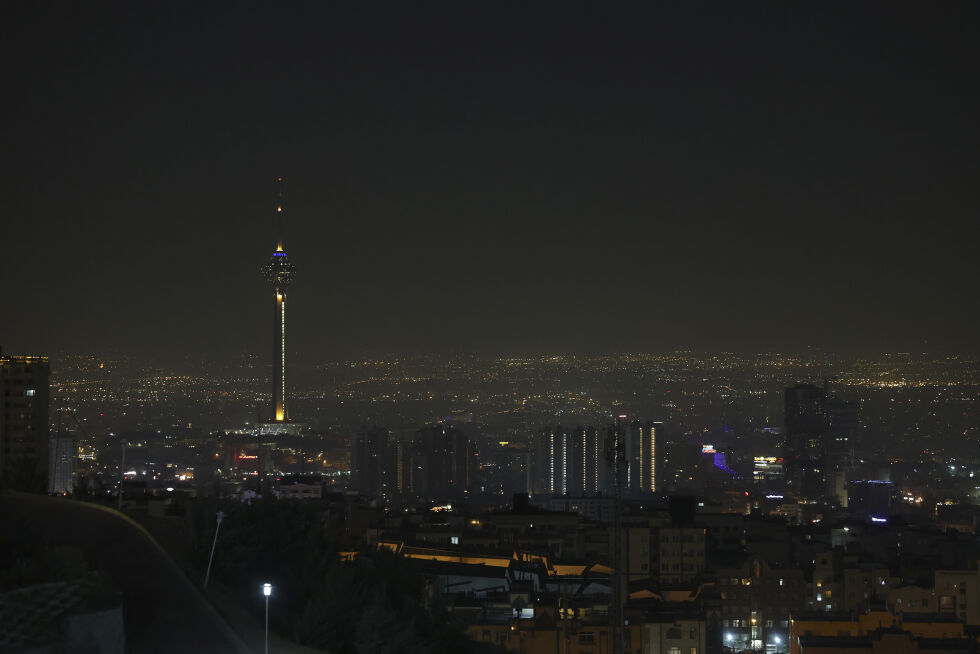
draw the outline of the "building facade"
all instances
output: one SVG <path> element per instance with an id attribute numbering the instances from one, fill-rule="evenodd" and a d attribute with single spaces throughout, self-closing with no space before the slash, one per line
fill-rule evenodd
<path id="1" fill-rule="evenodd" d="M 65 495 L 73 492 L 75 484 L 77 444 L 72 434 L 63 432 L 54 435 L 49 442 L 48 483 L 48 494 Z"/>
<path id="2" fill-rule="evenodd" d="M 27 490 L 38 490 L 43 493 L 47 482 L 49 431 L 49 384 L 50 364 L 47 356 L 5 356 L 0 353 L 0 388 L 2 392 L 3 407 L 0 413 L 0 474 L 4 479 L 4 484 Z"/>

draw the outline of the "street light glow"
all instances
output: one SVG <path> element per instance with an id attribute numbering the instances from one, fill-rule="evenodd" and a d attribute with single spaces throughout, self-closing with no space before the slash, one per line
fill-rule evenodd
<path id="1" fill-rule="evenodd" d="M 264 583 L 262 586 L 262 591 L 265 598 L 265 649 L 264 647 L 265 654 L 268 654 L 269 650 L 269 598 L 272 592 L 272 587 L 271 583 Z"/>

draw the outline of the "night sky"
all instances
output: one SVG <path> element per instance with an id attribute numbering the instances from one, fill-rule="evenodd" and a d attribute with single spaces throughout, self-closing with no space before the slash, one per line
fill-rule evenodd
<path id="1" fill-rule="evenodd" d="M 709 349 L 978 350 L 980 263 L 977 239 L 980 123 L 980 4 L 975 2 L 869 3 L 677 3 L 651 12 L 566 3 L 329 3 L 329 8 L 232 3 L 17 3 L 0 8 L 2 218 L 0 343 L 6 353 L 117 352 L 142 356 L 271 354 L 273 297 L 259 270 L 274 249 L 274 177 L 286 177 L 286 249 L 299 271 L 291 288 L 288 338 L 292 354 L 311 358 L 417 351 L 543 352 L 660 351 L 680 346 Z"/>

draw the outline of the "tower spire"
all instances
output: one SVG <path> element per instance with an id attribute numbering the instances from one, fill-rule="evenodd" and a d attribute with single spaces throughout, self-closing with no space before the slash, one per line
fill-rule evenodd
<path id="1" fill-rule="evenodd" d="M 280 252 L 284 251 L 283 236 L 283 216 L 284 212 L 283 193 L 283 185 L 284 181 L 282 177 L 277 177 L 276 187 L 277 191 L 276 213 L 277 215 L 277 251 Z"/>

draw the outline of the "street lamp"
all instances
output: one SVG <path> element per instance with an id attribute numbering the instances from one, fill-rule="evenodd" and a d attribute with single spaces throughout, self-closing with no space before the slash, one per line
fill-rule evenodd
<path id="1" fill-rule="evenodd" d="M 268 641 L 269 643 L 269 628 L 268 617 L 269 597 L 272 592 L 272 585 L 269 583 L 264 583 L 262 587 L 262 591 L 265 598 L 265 603 L 266 607 L 265 614 L 265 653 L 268 654 L 269 648 Z"/>
<path id="2" fill-rule="evenodd" d="M 211 552 L 204 582 L 204 588 L 206 589 L 208 584 L 210 572 L 213 560 L 218 534 L 224 515 L 223 511 L 217 511 L 217 524 Z"/>

